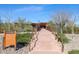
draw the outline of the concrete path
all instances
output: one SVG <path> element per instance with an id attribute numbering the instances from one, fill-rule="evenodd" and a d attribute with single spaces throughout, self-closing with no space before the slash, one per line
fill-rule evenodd
<path id="1" fill-rule="evenodd" d="M 49 31 L 45 29 L 41 29 L 37 34 L 38 36 L 35 38 L 36 42 L 35 46 L 31 52 L 29 53 L 52 53 L 56 54 L 61 53 L 61 44 L 56 40 L 55 39 L 55 35 L 53 34 Z M 32 46 L 34 44 L 32 41 Z"/>

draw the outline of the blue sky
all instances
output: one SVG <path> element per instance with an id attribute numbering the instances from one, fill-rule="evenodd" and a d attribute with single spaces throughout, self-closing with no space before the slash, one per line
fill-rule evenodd
<path id="1" fill-rule="evenodd" d="M 75 4 L 3 4 L 1 5 L 0 3 L 0 15 L 3 20 L 3 21 L 7 21 L 5 17 L 8 16 L 11 18 L 11 21 L 16 21 L 18 18 L 19 17 L 27 18 L 26 19 L 27 22 L 28 20 L 34 22 L 40 22 L 38 21 L 42 22 L 46 22 L 50 20 L 51 20 L 53 14 L 54 15 L 56 12 L 61 11 L 66 11 L 72 13 L 74 15 L 79 15 L 79 5 Z"/>

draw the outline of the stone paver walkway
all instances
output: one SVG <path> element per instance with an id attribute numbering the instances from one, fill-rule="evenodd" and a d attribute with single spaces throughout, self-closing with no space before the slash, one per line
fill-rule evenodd
<path id="1" fill-rule="evenodd" d="M 37 38 L 34 39 L 37 40 L 36 44 L 32 51 L 29 53 L 52 53 L 56 54 L 61 53 L 61 45 L 56 39 L 55 41 L 55 36 L 56 35 L 52 34 L 53 33 L 45 29 L 41 29 L 38 34 Z"/>

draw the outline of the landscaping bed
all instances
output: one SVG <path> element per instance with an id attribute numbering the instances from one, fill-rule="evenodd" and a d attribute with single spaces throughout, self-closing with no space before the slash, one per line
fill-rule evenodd
<path id="1" fill-rule="evenodd" d="M 17 34 L 16 40 L 17 38 L 17 43 L 22 43 L 20 44 L 24 43 L 27 43 L 27 45 L 30 41 L 32 37 L 31 33 L 25 33 L 27 34 L 23 33 L 25 34 Z"/>

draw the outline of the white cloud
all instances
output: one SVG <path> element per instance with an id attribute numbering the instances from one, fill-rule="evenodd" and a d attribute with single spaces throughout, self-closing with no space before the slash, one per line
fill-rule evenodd
<path id="1" fill-rule="evenodd" d="M 20 8 L 15 10 L 15 12 L 24 11 L 39 11 L 43 10 L 43 7 L 34 6 L 30 6 L 28 7 Z"/>

